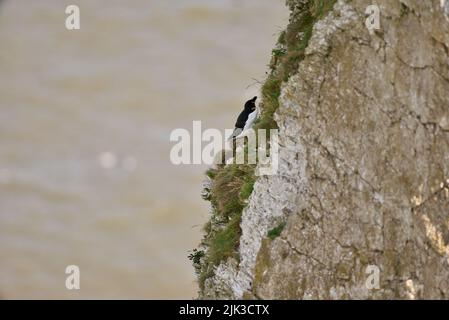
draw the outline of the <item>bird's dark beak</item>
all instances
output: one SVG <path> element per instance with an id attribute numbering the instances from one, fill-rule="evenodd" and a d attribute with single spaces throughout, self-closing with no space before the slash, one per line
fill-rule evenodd
<path id="1" fill-rule="evenodd" d="M 254 103 L 257 99 L 257 96 L 255 96 L 252 100 Z"/>

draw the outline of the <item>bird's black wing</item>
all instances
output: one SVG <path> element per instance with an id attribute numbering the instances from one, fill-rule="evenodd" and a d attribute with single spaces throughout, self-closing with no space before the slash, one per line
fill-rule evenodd
<path id="1" fill-rule="evenodd" d="M 235 125 L 236 128 L 240 128 L 242 129 L 244 128 L 249 115 L 249 112 L 246 110 L 244 110 L 239 116 Z"/>

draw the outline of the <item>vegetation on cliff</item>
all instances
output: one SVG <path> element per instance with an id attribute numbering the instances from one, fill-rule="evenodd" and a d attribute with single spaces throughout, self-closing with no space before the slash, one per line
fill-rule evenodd
<path id="1" fill-rule="evenodd" d="M 278 128 L 274 118 L 274 114 L 279 106 L 279 97 L 281 93 L 281 85 L 297 72 L 299 63 L 304 59 L 305 52 L 312 33 L 314 24 L 331 10 L 336 0 L 314 0 L 307 2 L 296 10 L 294 8 L 295 1 L 290 1 L 292 11 L 289 24 L 286 29 L 280 33 L 276 47 L 272 52 L 272 58 L 269 66 L 270 72 L 262 87 L 262 102 L 261 107 L 262 113 L 257 124 L 257 128 L 268 129 Z"/>
<path id="2" fill-rule="evenodd" d="M 203 193 L 203 198 L 211 203 L 211 218 L 203 228 L 205 235 L 198 249 L 195 249 L 189 257 L 192 261 L 199 280 L 200 291 L 203 291 L 206 280 L 214 276 L 215 267 L 231 258 L 239 261 L 238 251 L 241 232 L 240 226 L 242 213 L 252 192 L 255 181 L 255 165 L 230 165 L 220 165 L 209 170 L 207 174 L 209 181 Z M 280 33 L 276 47 L 272 52 L 271 60 L 269 66 L 270 72 L 262 87 L 262 101 L 260 105 L 261 114 L 255 125 L 256 129 L 276 129 L 277 125 L 274 119 L 274 115 L 279 106 L 279 100 L 282 84 L 297 72 L 299 63 L 304 59 L 305 51 L 311 36 L 314 24 L 331 10 L 336 0 L 313 0 L 305 1 L 291 0 L 286 2 L 292 10 L 289 23 L 285 31 Z M 272 231 L 267 237 L 276 237 L 285 226 L 281 225 Z"/>

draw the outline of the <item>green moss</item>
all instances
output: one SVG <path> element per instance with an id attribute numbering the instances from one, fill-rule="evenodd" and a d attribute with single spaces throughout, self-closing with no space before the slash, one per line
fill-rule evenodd
<path id="1" fill-rule="evenodd" d="M 337 266 L 336 271 L 336 276 L 338 277 L 336 278 L 349 280 L 351 277 L 352 272 L 353 274 L 353 261 L 349 262 L 350 261 L 341 261 Z"/>
<path id="2" fill-rule="evenodd" d="M 241 216 L 235 216 L 225 228 L 217 232 L 215 236 L 211 240 L 209 244 L 208 258 L 208 262 L 216 266 L 221 262 L 226 260 L 229 258 L 234 258 L 238 260 L 238 255 L 237 251 L 239 243 L 241 232 L 240 226 Z"/>
<path id="3" fill-rule="evenodd" d="M 406 16 L 409 12 L 410 11 L 409 9 L 405 4 L 401 3 L 400 13 L 400 17 L 402 17 Z"/>
<path id="4" fill-rule="evenodd" d="M 276 57 L 280 57 L 286 54 L 286 50 L 284 49 L 273 49 L 272 51 L 272 55 Z"/>
<path id="5" fill-rule="evenodd" d="M 261 114 L 255 126 L 259 129 L 276 129 L 277 125 L 274 120 L 273 116 L 275 112 L 279 106 L 279 98 L 281 91 L 281 87 L 282 81 L 279 77 L 272 74 L 267 79 L 262 87 L 262 92 L 261 90 L 263 100 L 262 105 L 262 110 Z"/>
<path id="6" fill-rule="evenodd" d="M 240 196 L 240 198 L 245 200 L 249 198 L 253 191 L 255 182 L 254 176 L 250 176 L 249 178 L 248 176 L 248 181 L 246 181 L 243 185 L 241 189 Z"/>
<path id="7" fill-rule="evenodd" d="M 206 171 L 206 175 L 211 179 L 213 180 L 215 177 L 217 171 L 211 168 L 212 169 L 210 169 Z"/>
<path id="8" fill-rule="evenodd" d="M 283 45 L 285 45 L 286 41 L 285 36 L 286 38 L 286 32 L 285 30 L 281 32 L 280 32 L 277 43 Z"/>
<path id="9" fill-rule="evenodd" d="M 357 252 L 357 256 L 359 259 L 360 263 L 364 266 L 368 265 L 370 262 L 370 260 L 368 256 L 359 252 Z"/>
<path id="10" fill-rule="evenodd" d="M 315 18 L 320 19 L 326 16 L 329 11 L 332 10 L 333 7 L 336 2 L 336 0 L 314 0 L 312 4 L 311 9 L 312 14 Z"/>
<path id="11" fill-rule="evenodd" d="M 268 231 L 267 237 L 273 240 L 278 237 L 279 237 L 285 227 L 286 223 L 284 222 L 283 222 L 279 224 L 279 225 L 272 229 Z"/>
<path id="12" fill-rule="evenodd" d="M 208 222 L 204 224 L 203 229 L 204 232 L 207 236 L 212 230 L 212 222 L 209 220 Z"/>

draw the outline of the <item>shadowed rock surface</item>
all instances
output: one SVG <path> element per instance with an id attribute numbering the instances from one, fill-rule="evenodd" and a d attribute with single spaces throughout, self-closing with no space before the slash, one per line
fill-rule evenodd
<path id="1" fill-rule="evenodd" d="M 274 116 L 280 130 L 280 167 L 278 175 L 257 178 L 247 209 L 243 211 L 238 262 L 232 259 L 219 265 L 213 278 L 207 280 L 201 298 L 322 299 L 449 299 L 449 1 L 431 0 L 377 0 L 381 14 L 381 29 L 370 35 L 365 25 L 365 10 L 373 1 L 347 1 L 339 0 L 327 16 L 316 23 L 304 57 L 296 74 L 283 83 L 279 107 Z M 368 265 L 380 268 L 380 281 L 378 290 L 366 287 Z M 286 2 L 293 11 L 302 9 L 308 0 L 291 0 Z M 286 224 L 279 236 L 271 240 L 266 234 L 281 223 Z"/>

